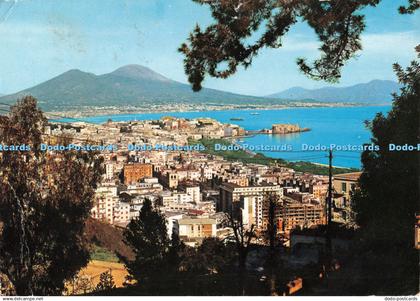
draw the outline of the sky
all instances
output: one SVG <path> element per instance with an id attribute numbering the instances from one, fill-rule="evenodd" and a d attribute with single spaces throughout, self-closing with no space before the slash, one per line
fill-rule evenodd
<path id="1" fill-rule="evenodd" d="M 172 79 L 186 83 L 187 79 L 183 69 L 183 56 L 176 51 L 180 44 L 185 41 L 189 33 L 197 23 L 203 26 L 211 23 L 212 19 L 208 8 L 187 0 L 73 0 L 69 1 L 55 0 L 0 0 L 0 93 L 9 94 L 28 88 L 52 78 L 70 69 L 78 69 L 96 74 L 105 74 L 127 64 L 139 64 L 150 68 Z M 392 64 L 396 62 L 406 65 L 415 57 L 414 48 L 420 41 L 420 22 L 419 13 L 412 15 L 399 15 L 396 10 L 400 5 L 405 4 L 406 0 L 382 0 L 378 7 L 365 9 L 367 27 L 362 37 L 363 50 L 343 68 L 341 82 L 335 86 L 347 86 L 376 79 L 397 80 L 392 70 Z M 284 39 L 284 47 L 277 49 L 263 49 L 255 59 L 252 66 L 246 70 L 241 68 L 235 75 L 225 80 L 206 78 L 203 86 L 237 93 L 253 95 L 266 95 L 297 86 L 308 88 L 317 88 L 330 84 L 311 80 L 299 72 L 295 62 L 297 57 L 316 58 L 319 44 L 313 30 L 302 22 L 293 27 Z"/>

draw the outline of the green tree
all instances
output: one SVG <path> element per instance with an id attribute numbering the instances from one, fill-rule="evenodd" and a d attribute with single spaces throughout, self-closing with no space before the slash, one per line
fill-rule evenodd
<path id="1" fill-rule="evenodd" d="M 273 257 L 276 252 L 276 247 L 278 246 L 279 242 L 277 219 L 279 208 L 279 196 L 273 193 L 269 193 L 264 196 L 264 204 L 268 210 L 268 221 L 266 230 L 263 232 L 265 241 L 270 247 L 270 252 Z"/>
<path id="2" fill-rule="evenodd" d="M 89 215 L 94 195 L 94 190 L 102 172 L 102 160 L 94 153 L 76 152 L 70 151 L 59 153 L 44 152 L 39 149 L 40 144 L 49 140 L 43 134 L 47 121 L 42 112 L 38 109 L 36 99 L 28 95 L 11 107 L 9 115 L 0 119 L 0 144 L 22 146 L 21 151 L 5 151 L 0 154 L 0 272 L 6 275 L 13 285 L 18 295 L 48 295 L 61 294 L 64 288 L 64 282 L 73 278 L 80 268 L 87 264 L 89 257 L 88 247 L 82 238 L 85 222 Z"/>
<path id="3" fill-rule="evenodd" d="M 230 238 L 234 241 L 234 243 L 238 257 L 238 265 L 240 269 L 246 269 L 246 264 L 247 258 L 252 246 L 252 239 L 256 237 L 255 226 L 254 224 L 248 226 L 243 223 L 242 213 L 236 214 L 226 214 L 227 224 L 232 230 L 232 234 Z"/>
<path id="4" fill-rule="evenodd" d="M 205 268 L 204 271 L 209 274 L 216 273 L 220 273 L 230 268 L 233 258 L 234 251 L 231 245 L 227 244 L 218 238 L 210 237 L 203 240 L 202 244 L 197 248 L 197 252 L 202 260 Z"/>
<path id="5" fill-rule="evenodd" d="M 150 200 L 146 199 L 143 204 L 139 216 L 130 222 L 124 232 L 124 242 L 131 247 L 135 255 L 135 260 L 130 260 L 122 256 L 121 257 L 130 275 L 130 278 L 137 280 L 140 286 L 146 286 L 151 288 L 154 282 L 156 283 L 164 276 L 168 261 L 168 254 L 170 247 L 170 240 L 167 233 L 167 228 L 165 219 L 158 210 L 153 208 Z"/>
<path id="6" fill-rule="evenodd" d="M 74 280 L 73 284 L 74 288 L 72 292 L 73 295 L 85 295 L 92 292 L 94 288 L 93 285 L 92 281 L 90 276 L 86 275 L 78 275 Z"/>
<path id="7" fill-rule="evenodd" d="M 171 241 L 170 246 L 168 252 L 168 258 L 169 270 L 173 272 L 178 272 L 179 266 L 182 260 L 182 254 L 186 247 L 184 243 L 180 240 L 178 233 L 175 231 L 173 231 L 171 237 Z"/>
<path id="8" fill-rule="evenodd" d="M 112 275 L 111 271 L 107 271 L 100 274 L 100 280 L 98 284 L 96 285 L 95 290 L 96 292 L 100 292 L 107 291 L 111 290 L 115 288 L 115 284 L 114 279 Z"/>
<path id="9" fill-rule="evenodd" d="M 230 238 L 234 243 L 234 246 L 236 250 L 237 260 L 238 265 L 237 276 L 239 284 L 239 295 L 245 295 L 246 287 L 247 269 L 246 265 L 248 256 L 253 246 L 252 241 L 256 236 L 255 224 L 249 225 L 244 224 L 243 219 L 242 213 L 239 209 L 234 212 L 226 214 L 227 223 L 228 227 L 232 229 L 232 234 Z"/>
<path id="10" fill-rule="evenodd" d="M 322 56 L 309 65 L 303 57 L 296 60 L 301 71 L 312 78 L 319 80 L 336 81 L 341 77 L 340 68 L 361 49 L 360 36 L 365 27 L 364 17 L 361 13 L 361 9 L 370 6 L 376 6 L 381 0 L 331 0 L 327 1 L 313 0 L 255 0 L 251 1 L 243 0 L 192 0 L 202 5 L 208 5 L 216 22 L 202 30 L 198 24 L 191 34 L 187 43 L 182 44 L 179 49 L 185 56 L 184 67 L 194 91 L 199 91 L 206 75 L 218 78 L 226 78 L 235 73 L 239 66 L 249 67 L 254 57 L 265 47 L 278 48 L 282 47 L 282 39 L 294 24 L 301 20 L 313 28 L 322 45 L 319 49 Z M 419 8 L 418 0 L 409 0 L 409 6 L 400 8 L 400 13 L 412 13 Z"/>
<path id="11" fill-rule="evenodd" d="M 377 151 L 365 151 L 362 156 L 363 170 L 359 183 L 361 188 L 353 196 L 357 222 L 360 227 L 360 241 L 357 241 L 359 249 L 356 258 L 359 262 L 363 262 L 361 277 L 365 285 L 360 288 L 364 293 L 373 294 L 412 294 L 417 292 L 419 282 L 418 255 L 414 248 L 413 231 L 416 220 L 415 216 L 419 209 L 420 196 L 419 191 L 420 164 L 418 151 L 389 151 L 389 144 L 404 145 L 417 145 L 420 140 L 420 65 L 418 61 L 413 61 L 406 71 L 396 63 L 394 68 L 403 87 L 399 96 L 395 94 L 392 109 L 386 116 L 380 113 L 368 124 L 373 136 L 372 141 L 381 148 Z M 420 58 L 420 46 L 416 47 Z"/>
<path id="12" fill-rule="evenodd" d="M 229 246 L 227 246 L 224 242 L 217 238 L 209 237 L 203 240 L 200 246 L 196 248 L 185 248 L 182 253 L 182 261 L 180 264 L 181 270 L 191 274 L 200 275 L 215 274 L 223 272 L 230 267 L 234 258 L 233 255 L 235 250 Z"/>
<path id="13" fill-rule="evenodd" d="M 265 241 L 269 246 L 269 254 L 267 257 L 265 265 L 268 269 L 269 273 L 270 295 L 277 295 L 277 277 L 276 273 L 279 269 L 279 244 L 280 240 L 278 234 L 277 219 L 279 207 L 279 196 L 272 193 L 267 193 L 264 200 L 266 206 L 268 207 L 268 220 L 267 227 L 263 234 Z"/>

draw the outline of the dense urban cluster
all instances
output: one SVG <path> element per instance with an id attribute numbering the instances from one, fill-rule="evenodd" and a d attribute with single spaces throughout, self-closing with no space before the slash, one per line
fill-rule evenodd
<path id="1" fill-rule="evenodd" d="M 88 123 L 52 124 L 47 130 L 50 135 L 70 135 L 79 141 L 92 141 L 106 145 L 116 145 L 117 151 L 101 153 L 105 160 L 105 171 L 102 181 L 96 191 L 95 203 L 91 212 L 92 217 L 120 227 L 125 227 L 132 219 L 137 217 L 145 199 L 149 199 L 165 215 L 169 238 L 174 230 L 187 245 L 196 246 L 206 237 L 226 238 L 229 234 L 230 228 L 226 226 L 226 214 L 238 214 L 246 227 L 253 225 L 258 233 L 262 233 L 267 227 L 269 211 L 267 197 L 275 195 L 277 205 L 275 215 L 278 233 L 282 236 L 285 245 L 290 245 L 290 235 L 293 229 L 313 229 L 320 225 L 326 224 L 326 199 L 328 187 L 328 177 L 298 172 L 277 164 L 255 164 L 227 161 L 221 156 L 207 154 L 197 151 L 177 151 L 157 150 L 154 145 L 187 145 L 192 141 L 199 141 L 203 139 L 229 139 L 233 142 L 245 133 L 244 129 L 236 125 L 221 123 L 212 119 L 194 119 L 190 120 L 170 117 L 165 117 L 159 120 L 147 121 L 115 122 L 110 120 L 102 125 Z M 345 224 L 352 224 L 350 193 L 355 186 L 360 173 L 348 173 L 334 176 L 334 200 L 333 221 Z M 150 146 L 133 150 L 129 145 L 137 145 Z"/>

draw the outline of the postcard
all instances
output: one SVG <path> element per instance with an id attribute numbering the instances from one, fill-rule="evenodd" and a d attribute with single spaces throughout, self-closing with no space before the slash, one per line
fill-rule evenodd
<path id="1" fill-rule="evenodd" d="M 321 298 L 326 296 L 396 300 L 416 300 L 419 293 L 420 207 L 420 29 L 419 0 L 107 0 L 103 1 L 0 0 L 0 299 L 9 300 L 111 296 L 123 299 L 132 296 L 175 298 L 187 296 L 212 298 L 282 296 Z"/>

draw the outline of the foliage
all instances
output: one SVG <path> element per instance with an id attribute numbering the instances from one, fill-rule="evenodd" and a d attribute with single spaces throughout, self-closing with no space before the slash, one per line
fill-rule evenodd
<path id="1" fill-rule="evenodd" d="M 238 257 L 238 265 L 240 269 L 244 269 L 246 265 L 247 257 L 252 246 L 252 240 L 256 237 L 255 226 L 254 224 L 250 225 L 244 225 L 242 215 L 240 212 L 235 212 L 226 214 L 227 221 L 228 225 L 232 230 L 233 233 L 231 238 L 232 238 L 235 244 L 236 250 Z"/>
<path id="2" fill-rule="evenodd" d="M 417 0 L 408 0 L 409 4 L 408 6 L 400 6 L 399 8 L 399 12 L 402 14 L 413 14 L 416 10 L 420 8 L 420 2 Z"/>
<path id="3" fill-rule="evenodd" d="M 279 48 L 283 45 L 282 39 L 294 24 L 301 20 L 309 25 L 315 32 L 321 43 L 320 49 L 321 57 L 309 65 L 304 58 L 298 58 L 297 63 L 301 71 L 312 78 L 318 80 L 337 81 L 341 75 L 340 68 L 362 48 L 360 36 L 365 27 L 364 17 L 361 13 L 361 9 L 370 6 L 376 6 L 381 0 L 331 0 L 327 1 L 297 0 L 256 0 L 252 1 L 242 0 L 192 0 L 202 5 L 208 5 L 215 21 L 203 31 L 198 24 L 188 38 L 187 43 L 183 43 L 179 49 L 185 56 L 184 67 L 186 73 L 194 91 L 199 91 L 206 75 L 218 78 L 226 78 L 235 73 L 239 66 L 248 67 L 252 64 L 252 60 L 264 48 Z M 408 8 L 400 8 L 401 13 L 411 13 L 419 7 L 417 0 L 409 0 L 410 4 Z"/>
<path id="4" fill-rule="evenodd" d="M 115 283 L 112 275 L 110 271 L 107 271 L 100 274 L 100 280 L 98 284 L 96 285 L 95 290 L 96 292 L 100 292 L 107 291 L 111 290 L 115 288 Z"/>
<path id="5" fill-rule="evenodd" d="M 186 248 L 185 244 L 181 241 L 177 232 L 173 231 L 172 233 L 170 246 L 168 252 L 168 271 L 175 273 L 179 271 L 180 264 L 183 259 L 183 255 Z"/>
<path id="6" fill-rule="evenodd" d="M 264 195 L 264 209 L 268 209 L 267 229 L 263 232 L 263 236 L 267 245 L 269 245 L 271 254 L 270 258 L 274 256 L 276 246 L 278 246 L 279 241 L 277 223 L 277 218 L 280 207 L 279 200 L 280 202 L 279 196 L 273 193 L 268 193 Z"/>
<path id="7" fill-rule="evenodd" d="M 307 173 L 319 175 L 328 175 L 328 166 L 326 165 L 302 161 L 299 161 L 295 162 L 288 162 L 285 166 L 293 169 L 298 172 L 302 172 Z M 338 174 L 359 171 L 359 170 L 355 168 L 351 168 L 333 167 L 332 170 L 332 174 Z"/>
<path id="8" fill-rule="evenodd" d="M 142 284 L 151 283 L 164 275 L 168 260 L 168 253 L 170 246 L 170 240 L 167 233 L 166 221 L 162 215 L 158 210 L 153 208 L 150 200 L 146 199 L 141 209 L 139 216 L 130 222 L 124 232 L 124 242 L 132 249 L 135 254 L 135 258 L 131 260 L 123 256 L 119 256 L 126 266 L 131 278 L 136 280 Z"/>
<path id="9" fill-rule="evenodd" d="M 196 248 L 184 248 L 181 254 L 182 258 L 180 265 L 180 272 L 197 275 L 217 274 L 223 272 L 230 266 L 233 259 L 233 249 L 218 238 L 209 237 L 204 239 L 201 245 Z"/>
<path id="10" fill-rule="evenodd" d="M 74 295 L 78 295 L 90 293 L 94 290 L 94 288 L 91 277 L 87 275 L 78 275 L 73 279 L 72 284 L 72 289 L 71 294 Z"/>
<path id="11" fill-rule="evenodd" d="M 363 170 L 360 180 L 360 190 L 356 192 L 353 198 L 355 204 L 356 218 L 357 222 L 360 227 L 361 236 L 358 242 L 360 255 L 357 260 L 364 262 L 362 269 L 363 279 L 367 286 L 361 288 L 365 293 L 382 294 L 415 294 L 418 287 L 418 253 L 413 247 L 413 230 L 416 220 L 415 216 L 419 209 L 419 160 L 418 153 L 406 151 L 389 151 L 389 144 L 406 145 L 418 145 L 420 138 L 419 128 L 420 122 L 420 65 L 418 61 L 413 61 L 405 71 L 397 63 L 394 67 L 400 82 L 404 85 L 400 95 L 395 95 L 392 109 L 387 116 L 379 113 L 368 125 L 373 135 L 372 142 L 380 146 L 380 151 L 365 151 L 362 156 Z M 420 46 L 417 50 L 420 58 Z"/>
<path id="12" fill-rule="evenodd" d="M 111 262 L 119 262 L 119 258 L 115 255 L 115 253 L 103 247 L 102 247 L 95 245 L 91 245 L 90 258 L 91 260 L 95 260 Z"/>
<path id="13" fill-rule="evenodd" d="M 7 277 L 8 276 L 0 273 L 0 296 L 11 296 L 16 295 L 16 293 L 12 284 Z"/>
<path id="14" fill-rule="evenodd" d="M 202 244 L 197 248 L 188 247 L 181 241 L 175 230 L 170 240 L 168 237 L 165 219 L 157 209 L 152 208 L 150 200 L 146 200 L 143 205 L 138 218 L 131 221 L 124 233 L 125 242 L 132 248 L 135 254 L 135 260 L 129 260 L 123 257 L 121 258 L 125 264 L 130 274 L 130 278 L 137 280 L 137 288 L 145 295 L 156 294 L 157 290 L 162 294 L 180 294 L 182 290 L 185 295 L 186 287 L 181 285 L 184 281 L 192 285 L 199 277 L 221 272 L 231 260 L 231 256 L 232 252 L 228 250 L 224 243 L 215 238 L 208 238 L 204 239 Z M 207 286 L 205 278 L 201 278 L 202 289 L 206 290 Z"/>
<path id="15" fill-rule="evenodd" d="M 84 238 L 89 245 L 90 245 L 91 259 L 103 260 L 99 258 L 103 256 L 105 261 L 119 261 L 115 254 L 120 254 L 130 259 L 134 259 L 134 255 L 132 251 L 123 241 L 123 230 L 106 222 L 91 218 L 88 218 L 85 224 L 84 234 Z"/>
<path id="16" fill-rule="evenodd" d="M 234 234 L 238 241 L 237 244 L 226 243 L 216 238 L 205 238 L 200 246 L 194 248 L 184 245 L 175 231 L 169 241 L 164 218 L 158 210 L 153 208 L 150 201 L 146 200 L 140 212 L 139 217 L 131 221 L 124 233 L 125 242 L 132 248 L 135 254 L 135 259 L 131 260 L 121 257 L 121 258 L 130 274 L 130 278 L 137 280 L 136 288 L 139 294 L 149 295 L 154 294 L 174 295 L 185 294 L 191 290 L 197 294 L 196 289 L 200 289 L 202 294 L 214 294 L 213 289 L 218 281 L 228 275 L 238 275 L 234 263 L 239 258 L 239 266 L 244 267 L 247 255 L 250 248 L 250 241 L 254 232 L 253 227 L 249 232 L 236 221 L 232 219 Z M 245 275 L 241 280 L 245 281 Z M 216 285 L 220 287 L 221 283 Z"/>
<path id="17" fill-rule="evenodd" d="M 7 145 L 26 145 L 31 150 L 2 152 L 0 164 L 0 220 L 2 224 L 0 235 L 0 272 L 6 274 L 14 286 L 18 295 L 49 295 L 60 294 L 64 288 L 64 281 L 72 278 L 88 262 L 89 254 L 86 243 L 82 238 L 85 221 L 89 215 L 96 185 L 102 172 L 102 159 L 95 153 L 68 151 L 60 153 L 43 152 L 39 148 L 40 144 L 49 140 L 42 134 L 47 121 L 43 114 L 37 107 L 36 99 L 28 95 L 12 107 L 9 116 L 0 120 L 0 143 Z"/>

